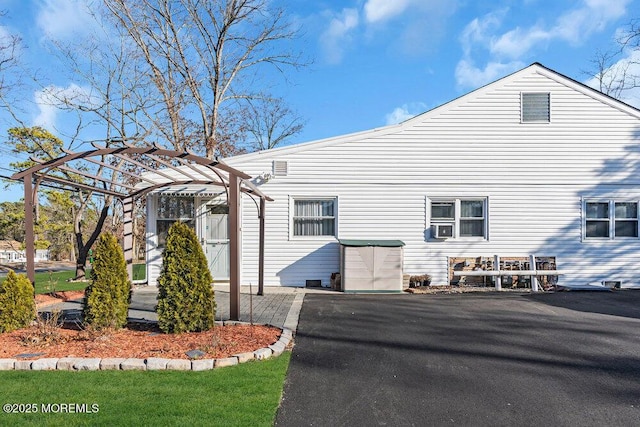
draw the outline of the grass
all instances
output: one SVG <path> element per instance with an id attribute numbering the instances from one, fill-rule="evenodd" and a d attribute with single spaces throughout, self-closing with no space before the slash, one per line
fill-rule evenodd
<path id="1" fill-rule="evenodd" d="M 164 425 L 205 426 L 272 426 L 281 396 L 284 382 L 291 354 L 286 352 L 277 358 L 209 371 L 197 372 L 162 371 L 98 371 L 94 372 L 34 371 L 0 371 L 0 404 L 35 404 L 39 410 L 42 404 L 59 404 L 64 403 L 98 405 L 98 413 L 47 413 L 21 414 L 0 412 L 0 425 L 24 426 L 57 425 L 71 426 L 90 425 L 102 425 L 117 426 L 123 425 L 150 426 Z"/>
<path id="2" fill-rule="evenodd" d="M 83 290 L 88 286 L 88 282 L 68 282 L 68 280 L 75 277 L 75 270 L 62 270 L 64 271 L 48 272 L 36 272 L 35 277 L 35 282 L 36 294 L 42 294 L 57 291 L 68 291 Z M 144 280 L 146 276 L 146 264 L 133 264 L 133 280 Z M 87 277 L 90 277 L 91 269 L 87 269 Z M 0 279 L 0 283 L 6 279 L 4 277 Z"/>

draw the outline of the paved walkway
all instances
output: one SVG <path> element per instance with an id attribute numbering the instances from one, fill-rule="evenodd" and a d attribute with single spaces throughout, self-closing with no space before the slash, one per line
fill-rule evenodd
<path id="1" fill-rule="evenodd" d="M 297 328 L 298 319 L 304 297 L 308 293 L 333 293 L 329 290 L 318 289 L 266 287 L 263 296 L 258 296 L 256 287 L 251 288 L 251 295 L 249 287 L 242 287 L 240 303 L 240 321 L 262 324 L 269 324 L 274 326 L 287 328 L 295 332 Z M 133 320 L 152 321 L 157 321 L 157 315 L 155 311 L 157 292 L 157 288 L 145 287 L 134 289 L 128 317 Z M 223 284 L 215 286 L 216 310 L 216 320 L 229 320 L 229 286 Z M 81 321 L 82 301 L 77 300 L 46 307 L 40 311 L 62 310 L 66 319 Z"/>

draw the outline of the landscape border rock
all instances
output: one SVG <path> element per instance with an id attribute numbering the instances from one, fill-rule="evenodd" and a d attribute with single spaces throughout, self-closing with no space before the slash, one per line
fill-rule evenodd
<path id="1" fill-rule="evenodd" d="M 146 359 L 126 358 L 78 358 L 74 357 L 52 358 L 45 358 L 30 360 L 20 360 L 13 358 L 0 358 L 0 371 L 15 370 L 65 370 L 70 371 L 123 370 L 180 370 L 203 371 L 230 366 L 234 366 L 238 364 L 256 360 L 263 360 L 280 355 L 293 340 L 293 331 L 287 328 L 279 328 L 281 332 L 279 339 L 267 347 L 261 348 L 251 352 L 237 354 L 230 357 L 217 359 L 168 359 L 152 357 Z M 250 323 L 245 322 L 229 321 L 224 325 L 245 325 Z"/>

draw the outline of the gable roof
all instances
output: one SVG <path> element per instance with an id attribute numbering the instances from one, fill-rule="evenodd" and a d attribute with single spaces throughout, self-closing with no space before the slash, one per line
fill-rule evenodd
<path id="1" fill-rule="evenodd" d="M 282 147 L 229 157 L 224 160 L 231 164 L 238 162 L 249 161 L 265 156 L 278 156 L 321 147 L 344 143 L 354 140 L 358 140 L 385 135 L 402 131 L 424 121 L 429 116 L 439 114 L 471 100 L 497 87 L 502 86 L 523 76 L 538 73 L 556 82 L 610 106 L 620 111 L 640 119 L 640 110 L 632 106 L 594 89 L 543 65 L 535 62 L 522 69 L 447 102 L 398 124 L 391 125 L 353 133 Z"/>
<path id="2" fill-rule="evenodd" d="M 22 251 L 20 242 L 13 240 L 0 240 L 0 250 L 7 251 Z"/>

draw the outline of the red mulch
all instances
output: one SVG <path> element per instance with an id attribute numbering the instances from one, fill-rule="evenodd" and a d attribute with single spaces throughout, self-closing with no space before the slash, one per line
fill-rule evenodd
<path id="1" fill-rule="evenodd" d="M 185 359 L 187 351 L 196 349 L 206 352 L 205 358 L 222 358 L 245 352 L 251 352 L 259 348 L 265 347 L 277 341 L 281 332 L 278 328 L 259 325 L 240 325 L 218 326 L 208 331 L 195 333 L 167 334 L 162 332 L 153 324 L 132 324 L 123 329 L 99 332 L 68 327 L 56 326 L 50 322 L 39 321 L 35 325 L 8 333 L 0 333 L 0 358 L 14 358 L 20 354 L 43 353 L 24 360 L 49 357 L 55 358 L 66 357 L 104 358 L 112 357 L 133 358 L 144 358 L 155 357 Z M 83 297 L 84 291 L 70 291 L 35 296 L 38 308 L 65 301 Z"/>
<path id="2" fill-rule="evenodd" d="M 44 294 L 37 294 L 35 297 L 36 305 L 38 309 L 44 307 L 54 304 L 62 302 L 67 301 L 78 299 L 84 297 L 84 291 L 63 291 L 59 292 Z"/>
<path id="3" fill-rule="evenodd" d="M 7 333 L 0 334 L 0 358 L 15 358 L 18 354 L 33 353 L 43 353 L 34 358 L 54 357 L 68 357 L 105 358 L 109 357 L 140 358 L 158 357 L 167 358 L 187 358 L 185 352 L 196 349 L 206 352 L 205 358 L 222 358 L 268 346 L 278 340 L 281 329 L 259 325 L 241 325 L 217 326 L 208 331 L 195 333 L 169 334 L 162 333 L 155 325 L 131 325 L 125 329 L 103 332 L 57 327 L 42 328 L 37 325 Z"/>

